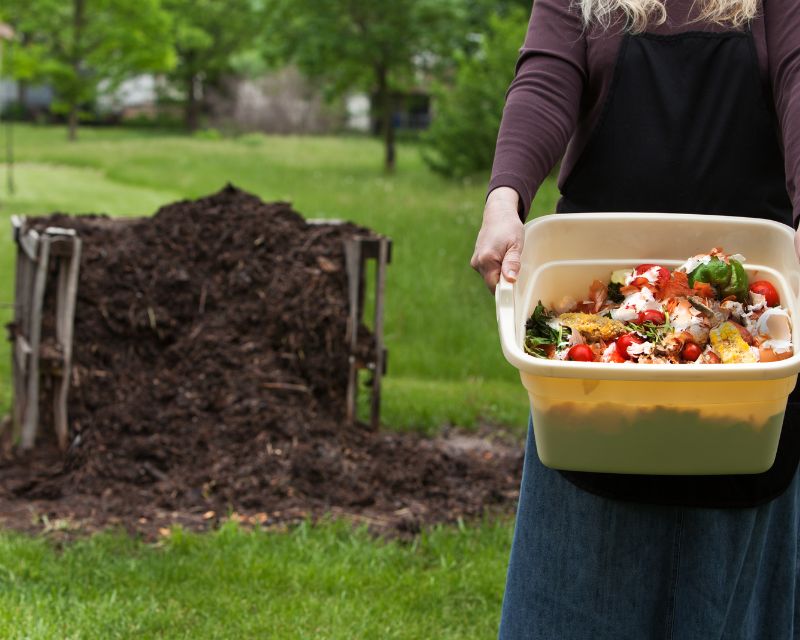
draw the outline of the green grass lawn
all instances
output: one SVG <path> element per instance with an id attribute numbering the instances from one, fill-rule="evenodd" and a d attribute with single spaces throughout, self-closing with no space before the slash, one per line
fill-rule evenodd
<path id="1" fill-rule="evenodd" d="M 483 208 L 484 180 L 453 184 L 427 171 L 414 145 L 400 145 L 398 174 L 387 178 L 381 171 L 382 148 L 376 141 L 353 138 L 248 137 L 238 140 L 205 140 L 125 130 L 84 130 L 78 143 L 66 143 L 63 129 L 22 127 L 17 130 L 17 193 L 9 198 L 0 190 L 0 304 L 13 301 L 13 249 L 8 221 L 12 213 L 104 212 L 116 215 L 145 215 L 171 200 L 208 194 L 230 181 L 269 200 L 288 199 L 307 217 L 345 218 L 371 227 L 394 238 L 394 260 L 388 272 L 386 327 L 391 366 L 385 383 L 383 419 L 388 428 L 434 431 L 445 423 L 468 426 L 487 420 L 524 429 L 528 402 L 514 370 L 503 359 L 497 338 L 493 300 L 468 264 Z M 495 637 L 511 535 L 510 521 L 437 529 L 410 543 L 386 543 L 338 524 L 303 526 L 286 534 L 241 532 L 228 525 L 217 533 L 198 536 L 179 532 L 157 547 L 118 535 L 103 535 L 57 548 L 46 539 L 0 533 L 0 638 L 462 638 Z M 0 414 L 10 401 L 8 344 L 0 342 Z M 554 184 L 548 180 L 534 206 L 534 213 L 553 211 L 556 195 Z M 0 305 L 0 321 L 10 320 L 10 309 Z M 0 189 L 6 182 L 0 165 Z"/>
<path id="2" fill-rule="evenodd" d="M 104 212 L 116 215 L 148 215 L 165 202 L 184 197 L 196 197 L 215 191 L 229 181 L 268 200 L 289 200 L 308 218 L 346 218 L 376 229 L 394 239 L 393 262 L 387 275 L 386 339 L 390 352 L 389 375 L 386 380 L 384 421 L 389 427 L 434 430 L 445 422 L 469 427 L 484 419 L 524 427 L 527 411 L 526 398 L 515 371 L 504 361 L 497 337 L 493 300 L 477 275 L 468 266 L 482 212 L 485 181 L 452 183 L 430 172 L 422 162 L 416 145 L 400 145 L 398 174 L 388 177 L 381 172 L 382 148 L 377 141 L 361 138 L 249 136 L 240 139 L 208 140 L 117 129 L 83 130 L 79 142 L 68 143 L 61 128 L 18 127 L 16 131 L 18 193 L 9 198 L 0 190 L 0 304 L 13 301 L 12 254 L 8 219 L 12 213 Z M 10 395 L 8 346 L 3 343 L 0 359 L 0 408 L 8 405 Z M 536 201 L 533 214 L 553 210 L 557 192 L 551 180 L 547 182 Z M 0 307 L 5 322 L 10 318 L 10 309 Z M 0 185 L 6 184 L 4 170 L 0 168 Z"/>
<path id="3" fill-rule="evenodd" d="M 508 523 L 486 523 L 479 527 L 444 527 L 422 535 L 412 543 L 375 541 L 362 531 L 354 533 L 344 525 L 301 526 L 288 533 L 246 533 L 229 524 L 213 534 L 193 535 L 178 531 L 158 546 L 141 544 L 123 535 L 102 535 L 69 544 L 60 552 L 46 540 L 0 534 L 0 637 L 9 640 L 152 638 L 219 639 L 269 638 L 322 640 L 391 639 L 488 639 L 496 636 L 510 535 Z"/>

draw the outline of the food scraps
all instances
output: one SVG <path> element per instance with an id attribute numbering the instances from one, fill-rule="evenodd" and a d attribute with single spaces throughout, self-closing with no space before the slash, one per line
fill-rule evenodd
<path id="1" fill-rule="evenodd" d="M 744 256 L 726 253 L 718 246 L 707 253 L 694 256 L 673 270 L 659 264 L 643 264 L 611 273 L 608 281 L 594 280 L 590 285 L 586 299 L 579 301 L 566 297 L 547 308 L 540 300 L 525 325 L 524 351 L 534 357 L 568 361 L 647 364 L 743 364 L 784 360 L 794 354 L 790 313 L 780 305 L 780 296 L 774 284 L 766 280 L 749 282 Z"/>

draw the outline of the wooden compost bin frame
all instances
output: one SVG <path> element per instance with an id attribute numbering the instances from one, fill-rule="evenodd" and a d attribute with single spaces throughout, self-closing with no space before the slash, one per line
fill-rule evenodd
<path id="1" fill-rule="evenodd" d="M 14 239 L 17 248 L 14 317 L 11 334 L 13 383 L 12 440 L 24 451 L 33 447 L 41 425 L 39 412 L 41 375 L 53 377 L 54 399 L 54 425 L 59 447 L 66 451 L 69 435 L 67 405 L 72 368 L 74 321 L 82 246 L 82 241 L 75 230 L 48 226 L 42 233 L 29 227 L 25 216 L 12 216 Z M 380 427 L 381 383 L 386 372 L 388 352 L 385 346 L 383 329 L 386 267 L 391 261 L 392 239 L 378 235 L 356 235 L 344 241 L 348 289 L 349 314 L 345 339 L 350 348 L 346 410 L 347 423 L 352 424 L 356 421 L 360 370 L 369 370 L 372 374 L 370 410 L 370 425 L 374 430 Z M 358 356 L 359 328 L 363 322 L 367 263 L 370 259 L 375 261 L 374 303 L 374 351 L 366 361 Z M 43 306 L 51 263 L 55 264 L 57 277 L 56 300 L 55 353 L 42 354 L 41 335 Z M 316 225 L 336 225 L 341 221 L 320 219 L 307 221 Z"/>
<path id="2" fill-rule="evenodd" d="M 366 369 L 372 372 L 370 415 L 370 426 L 376 431 L 380 425 L 381 391 L 382 378 L 387 373 L 388 352 L 385 347 L 383 325 L 385 297 L 385 282 L 386 268 L 391 261 L 392 240 L 383 236 L 356 236 L 345 241 L 345 253 L 348 276 L 350 313 L 347 334 L 350 346 L 348 387 L 347 396 L 347 419 L 350 424 L 355 423 L 357 408 L 359 370 Z M 364 303 L 366 262 L 371 259 L 375 261 L 375 276 L 373 332 L 375 347 L 370 361 L 364 362 L 357 357 L 358 333 L 364 315 Z"/>
<path id="3" fill-rule="evenodd" d="M 42 233 L 28 226 L 24 216 L 12 216 L 13 238 L 17 246 L 14 315 L 11 338 L 13 343 L 12 360 L 14 399 L 12 417 L 12 438 L 24 451 L 33 448 L 39 427 L 39 402 L 41 374 L 53 377 L 54 399 L 53 416 L 58 445 L 64 451 L 68 445 L 68 423 L 67 404 L 72 368 L 72 351 L 74 319 L 82 243 L 75 230 L 48 226 Z M 41 345 L 42 315 L 50 264 L 55 264 L 57 281 L 55 294 L 56 310 L 55 334 L 56 350 L 47 354 L 48 366 L 43 371 Z"/>
<path id="4" fill-rule="evenodd" d="M 372 373 L 370 408 L 370 427 L 376 431 L 380 425 L 382 378 L 387 374 L 388 352 L 385 346 L 383 329 L 386 280 L 386 269 L 392 258 L 392 239 L 379 234 L 357 234 L 344 241 L 346 270 L 348 279 L 349 311 L 346 338 L 350 348 L 346 410 L 346 422 L 351 425 L 356 422 L 360 371 L 367 370 Z M 367 263 L 370 259 L 375 262 L 373 334 L 374 348 L 370 358 L 365 361 L 358 357 L 359 328 L 363 322 L 365 307 L 364 301 L 367 290 L 366 275 Z M 345 221 L 334 219 L 309 219 L 306 223 L 314 225 L 338 225 Z"/>

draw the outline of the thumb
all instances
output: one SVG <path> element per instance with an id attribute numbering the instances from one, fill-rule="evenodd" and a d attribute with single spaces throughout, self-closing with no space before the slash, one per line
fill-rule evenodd
<path id="1" fill-rule="evenodd" d="M 511 282 L 515 282 L 521 266 L 521 248 L 518 243 L 514 243 L 508 249 L 503 259 L 502 266 L 502 272 L 505 278 Z"/>

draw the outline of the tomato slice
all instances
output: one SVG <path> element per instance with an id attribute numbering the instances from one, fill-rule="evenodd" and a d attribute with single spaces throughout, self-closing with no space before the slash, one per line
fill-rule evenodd
<path id="1" fill-rule="evenodd" d="M 641 344 L 645 341 L 634 333 L 627 333 L 616 340 L 616 350 L 619 355 L 627 360 L 634 358 L 628 352 L 628 348 L 633 344 Z"/>
<path id="2" fill-rule="evenodd" d="M 655 285 L 660 288 L 664 287 L 670 280 L 670 271 L 666 268 L 660 265 L 654 264 L 642 264 L 635 268 L 634 275 L 641 276 L 652 270 L 656 270 L 656 280 Z"/>
<path id="3" fill-rule="evenodd" d="M 643 324 L 646 322 L 650 322 L 656 325 L 662 325 L 666 323 L 666 316 L 661 310 L 649 309 L 639 313 L 637 320 L 637 324 Z"/>
<path id="4" fill-rule="evenodd" d="M 780 297 L 775 287 L 769 281 L 757 281 L 752 283 L 751 283 L 749 288 L 751 292 L 762 295 L 765 297 L 767 305 L 771 307 L 778 306 L 780 303 Z"/>

